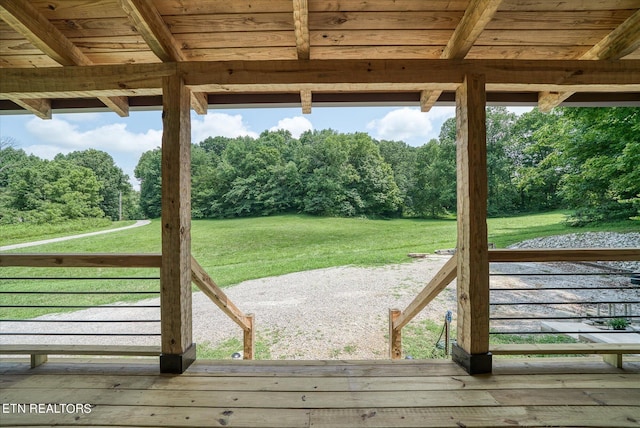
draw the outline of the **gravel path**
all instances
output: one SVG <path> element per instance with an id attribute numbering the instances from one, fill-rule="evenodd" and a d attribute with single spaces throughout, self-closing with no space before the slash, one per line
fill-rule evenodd
<path id="1" fill-rule="evenodd" d="M 93 232 L 50 239 L 38 241 L 9 245 L 0 247 L 0 251 L 6 251 L 15 249 L 24 248 L 58 242 L 105 234 L 129 229 L 144 226 L 150 224 L 151 220 L 139 220 L 132 225 L 100 231 Z"/>
<path id="2" fill-rule="evenodd" d="M 340 267 L 301 272 L 244 282 L 226 289 L 225 293 L 243 312 L 256 314 L 257 340 L 268 344 L 272 359 L 381 359 L 387 357 L 388 313 L 389 308 L 405 308 L 450 256 L 435 255 L 402 264 L 370 268 Z M 193 294 L 193 334 L 196 344 L 214 347 L 228 339 L 242 337 L 240 328 L 223 315 L 203 293 L 197 292 Z M 572 276 L 567 278 L 549 277 L 508 276 L 492 278 L 492 286 L 541 288 L 550 283 L 572 287 L 588 284 L 602 285 L 621 284 L 623 279 Z M 159 344 L 159 338 L 104 337 L 0 336 L 0 343 L 69 343 L 100 344 Z M 52 319 L 150 319 L 158 317 L 158 309 L 124 308 L 107 311 L 92 309 L 65 314 L 53 314 L 41 318 Z M 570 270 L 575 273 L 593 271 L 594 267 L 571 264 L 507 263 L 492 265 L 492 272 L 518 273 L 529 272 L 556 272 Z M 456 311 L 455 280 L 416 319 L 430 318 L 440 324 L 447 310 Z M 123 326 L 87 323 L 83 327 L 83 331 L 126 333 L 134 328 L 138 331 L 158 332 L 157 324 L 136 323 Z M 594 237 L 598 247 L 611 246 L 640 247 L 640 233 L 630 234 L 610 234 Z M 20 328 L 49 328 L 58 332 L 78 330 L 78 325 L 68 323 L 24 324 L 3 323 L 3 330 L 16 332 Z M 601 292 L 562 291 L 562 299 L 578 299 L 603 297 Z M 577 238 L 551 238 L 535 242 L 536 247 L 559 246 L 564 242 L 578 242 Z M 523 293 L 513 298 L 527 298 L 532 300 L 549 299 L 539 293 Z M 541 307 L 540 314 L 557 313 L 557 308 Z M 138 302 L 139 306 L 159 303 L 159 299 L 149 299 Z M 640 300 L 637 291 L 629 297 Z M 640 263 L 628 267 L 640 270 Z M 520 247 L 532 246 L 532 243 L 522 243 Z"/>

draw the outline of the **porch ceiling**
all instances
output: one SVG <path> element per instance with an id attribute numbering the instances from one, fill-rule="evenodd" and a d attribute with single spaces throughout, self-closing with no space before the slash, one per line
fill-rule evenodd
<path id="1" fill-rule="evenodd" d="M 488 59 L 497 61 L 490 74 L 502 76 L 495 86 L 488 77 L 488 103 L 539 105 L 546 110 L 563 102 L 569 105 L 640 105 L 640 0 L 570 0 L 549 2 L 541 0 L 339 0 L 245 0 L 241 1 L 165 0 L 0 0 L 0 76 L 4 82 L 34 85 L 36 77 L 20 77 L 19 70 L 45 69 L 42 75 L 56 76 L 56 68 L 106 66 L 106 71 L 128 79 L 122 91 L 60 93 L 52 82 L 20 92 L 3 85 L 0 95 L 0 112 L 31 112 L 49 118 L 51 110 L 110 109 L 123 116 L 134 108 L 160 108 L 159 85 L 150 88 L 139 72 L 159 63 L 185 63 L 189 71 L 200 70 L 199 83 L 193 85 L 192 107 L 203 114 L 207 107 L 251 105 L 298 105 L 308 112 L 312 105 L 361 104 L 420 104 L 425 111 L 435 104 L 451 105 L 456 84 L 443 85 L 426 66 L 435 67 L 433 60 L 444 63 L 446 71 L 454 70 L 458 60 L 466 60 L 460 70 L 475 70 L 474 60 L 486 66 Z M 510 85 L 504 74 L 523 73 L 539 61 L 591 60 L 615 70 L 623 62 L 627 80 L 613 85 L 599 79 L 585 80 L 582 86 L 565 87 L 565 78 L 575 78 L 581 71 L 574 61 L 559 62 L 555 71 L 564 68 L 566 75 L 549 74 L 545 85 Z M 368 60 L 387 71 L 413 64 L 412 73 L 424 72 L 424 79 L 413 77 L 404 82 L 388 80 L 388 74 L 377 74 L 373 80 L 366 75 Z M 241 87 L 225 86 L 218 69 L 248 70 Z M 344 86 L 326 79 L 325 72 L 352 76 Z M 292 68 L 316 71 L 300 82 L 300 74 L 286 73 Z M 446 83 L 460 82 L 455 73 Z M 262 71 L 278 72 L 266 78 Z M 349 68 L 358 63 L 364 68 Z"/>

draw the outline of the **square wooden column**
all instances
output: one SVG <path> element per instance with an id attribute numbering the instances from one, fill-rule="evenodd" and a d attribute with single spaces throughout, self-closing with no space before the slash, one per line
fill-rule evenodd
<path id="1" fill-rule="evenodd" d="M 176 75 L 163 78 L 163 114 L 162 161 L 162 257 L 161 280 L 161 313 L 162 353 L 160 359 L 160 368 L 163 373 L 183 373 L 195 359 L 195 346 L 192 342 L 191 245 L 191 212 L 190 141 L 191 137 L 190 114 L 190 91 L 185 86 L 181 77 Z"/>
<path id="2" fill-rule="evenodd" d="M 463 83 L 456 91 L 457 144 L 457 287 L 458 304 L 457 325 L 457 343 L 452 350 L 453 360 L 462 366 L 471 374 L 488 373 L 492 368 L 492 360 L 489 351 L 489 271 L 487 225 L 486 220 L 488 191 L 486 153 L 486 103 L 485 78 L 481 75 L 467 75 Z"/>

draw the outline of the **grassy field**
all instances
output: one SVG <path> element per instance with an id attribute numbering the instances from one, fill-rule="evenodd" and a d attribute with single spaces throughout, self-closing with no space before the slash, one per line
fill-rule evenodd
<path id="1" fill-rule="evenodd" d="M 82 219 L 53 224 L 22 224 L 0 225 L 0 247 L 15 244 L 43 240 L 71 235 L 110 229 L 127 226 L 136 222 L 130 221 L 113 222 L 109 219 L 103 218 L 101 219 Z"/>
<path id="2" fill-rule="evenodd" d="M 192 223 L 192 247 L 194 256 L 220 286 L 228 286 L 245 280 L 319 268 L 347 265 L 369 266 L 408 262 L 407 252 L 432 252 L 437 249 L 454 248 L 456 238 L 456 220 L 420 220 L 410 219 L 380 220 L 333 218 L 320 218 L 298 215 L 270 217 L 222 220 L 199 220 Z M 626 232 L 640 230 L 640 220 L 578 229 L 564 225 L 565 212 L 554 212 L 514 217 L 488 219 L 489 240 L 500 247 L 539 236 L 602 230 Z M 150 225 L 121 232 L 22 249 L 14 252 L 83 253 L 141 253 L 160 252 L 160 222 L 156 220 Z M 158 290 L 158 281 L 107 280 L 103 281 L 4 281 L 0 283 L 3 291 L 27 290 L 36 291 L 53 288 L 57 290 L 93 290 L 98 289 L 143 291 Z M 128 269 L 71 269 L 3 268 L 3 277 L 60 276 L 157 276 L 157 270 Z M 57 310 L 53 309 L 15 309 L 1 308 L 0 318 L 26 318 Z M 135 296 L 107 296 L 73 296 L 73 300 L 87 304 L 104 304 L 112 301 L 139 299 Z M 4 295 L 5 305 L 37 301 L 41 304 L 55 302 L 55 296 L 18 296 Z M 34 240 L 43 238 L 35 235 Z"/>

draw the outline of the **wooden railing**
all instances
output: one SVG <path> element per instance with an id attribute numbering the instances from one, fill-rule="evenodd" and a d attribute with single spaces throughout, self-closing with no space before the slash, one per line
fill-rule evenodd
<path id="1" fill-rule="evenodd" d="M 608 261 L 640 261 L 640 248 L 597 248 L 593 249 L 489 249 L 488 254 L 489 262 L 585 262 Z M 404 311 L 396 309 L 389 309 L 389 354 L 391 359 L 402 359 L 402 328 L 406 325 L 457 277 L 457 258 L 454 254 Z M 621 348 L 615 344 L 610 344 L 611 351 Z M 527 353 L 524 346 L 521 351 L 514 351 L 522 354 Z M 557 346 L 562 347 L 563 343 Z"/>
<path id="2" fill-rule="evenodd" d="M 248 314 L 246 315 L 236 307 L 236 306 L 215 283 L 192 256 L 191 265 L 192 282 L 196 284 L 204 294 L 208 296 L 227 316 L 242 328 L 244 332 L 243 343 L 243 359 L 253 359 L 254 355 L 255 330 L 254 327 L 254 314 Z"/>
<path id="3" fill-rule="evenodd" d="M 389 314 L 389 329 L 390 333 L 389 350 L 391 359 L 402 359 L 402 338 L 401 334 L 402 328 L 406 325 L 434 299 L 439 293 L 443 291 L 452 280 L 456 278 L 457 274 L 457 258 L 455 255 L 451 257 L 426 286 L 407 307 L 403 312 L 397 309 L 390 309 Z"/>
<path id="4" fill-rule="evenodd" d="M 93 254 L 0 254 L 0 267 L 32 267 L 55 268 L 83 268 L 87 267 L 102 268 L 160 268 L 162 264 L 162 254 L 101 254 L 95 253 Z M 192 282 L 210 298 L 220 309 L 244 330 L 244 359 L 252 359 L 254 354 L 254 315 L 244 315 L 214 282 L 193 257 L 191 263 L 191 274 Z M 109 354 L 109 347 L 104 346 L 104 353 Z M 80 352 L 79 348 L 75 349 Z"/>

